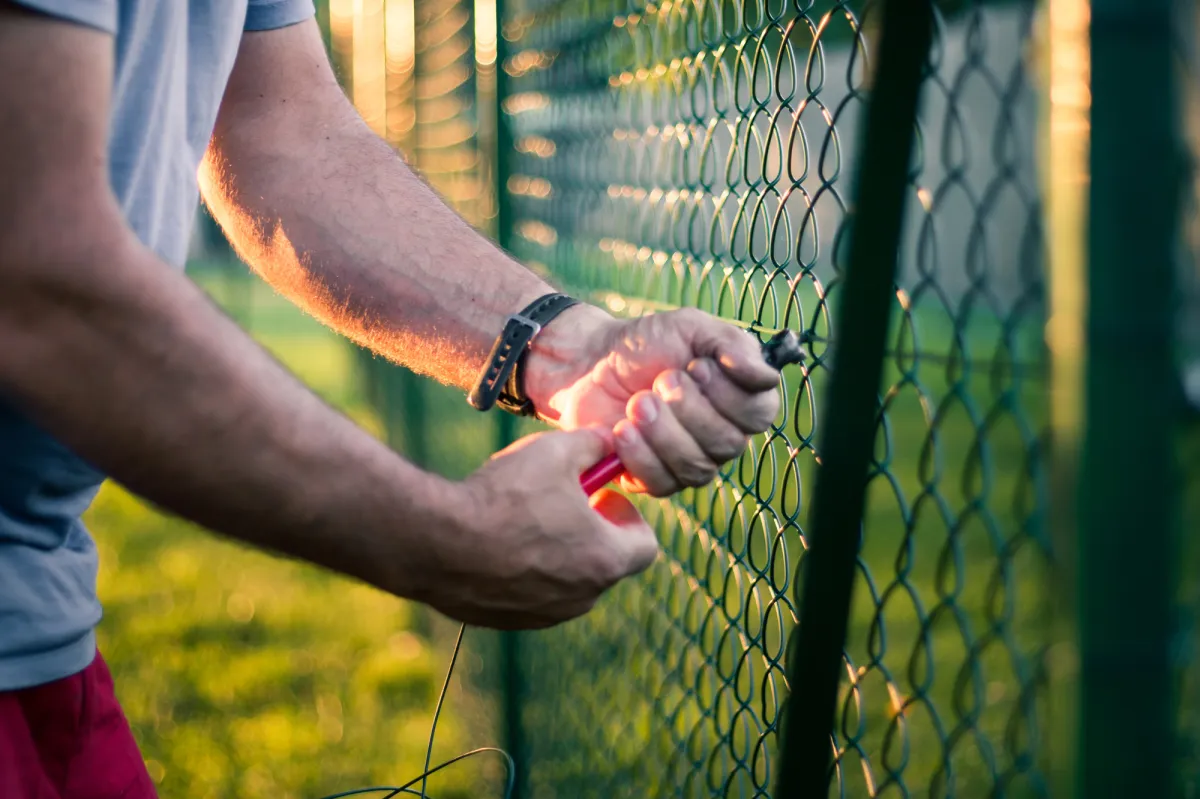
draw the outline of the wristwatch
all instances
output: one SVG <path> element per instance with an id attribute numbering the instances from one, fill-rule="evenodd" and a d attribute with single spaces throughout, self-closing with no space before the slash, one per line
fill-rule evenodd
<path id="1" fill-rule="evenodd" d="M 468 395 L 468 403 L 479 411 L 486 411 L 496 406 L 515 415 L 533 416 L 537 413 L 532 402 L 525 393 L 522 380 L 524 363 L 532 343 L 544 326 L 570 307 L 579 304 L 578 300 L 562 293 L 549 293 L 535 300 L 518 313 L 509 316 L 503 329 L 495 341 L 474 388 Z"/>

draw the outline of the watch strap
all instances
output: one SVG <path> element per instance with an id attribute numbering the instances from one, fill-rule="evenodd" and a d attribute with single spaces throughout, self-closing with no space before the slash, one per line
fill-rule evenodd
<path id="1" fill-rule="evenodd" d="M 524 416 L 533 416 L 536 412 L 531 401 L 525 394 L 523 384 L 523 365 L 531 344 L 543 327 L 564 311 L 580 302 L 562 293 L 550 293 L 535 300 L 518 313 L 508 317 L 502 331 L 495 341 L 474 388 L 468 395 L 468 403 L 479 411 L 486 411 L 497 405 L 508 412 Z"/>

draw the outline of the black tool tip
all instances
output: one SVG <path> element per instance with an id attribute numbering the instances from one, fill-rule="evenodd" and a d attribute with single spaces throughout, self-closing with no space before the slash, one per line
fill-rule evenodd
<path id="1" fill-rule="evenodd" d="M 781 370 L 785 365 L 804 362 L 805 357 L 799 337 L 792 330 L 781 330 L 763 344 L 763 355 L 767 363 L 777 370 Z"/>

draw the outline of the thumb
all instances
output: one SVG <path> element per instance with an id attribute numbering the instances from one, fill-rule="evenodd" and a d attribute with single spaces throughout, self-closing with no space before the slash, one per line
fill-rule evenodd
<path id="1" fill-rule="evenodd" d="M 571 474 L 579 474 L 614 450 L 611 430 L 600 426 L 590 426 L 570 431 L 548 433 L 546 437 L 556 461 L 562 464 L 563 468 L 573 470 Z"/>
<path id="2" fill-rule="evenodd" d="M 708 357 L 716 361 L 729 379 L 746 391 L 753 392 L 767 391 L 778 385 L 779 373 L 767 363 L 763 356 L 762 349 L 754 335 L 733 325 L 707 314 L 699 313 L 688 318 L 692 325 L 693 348 L 697 355 Z"/>

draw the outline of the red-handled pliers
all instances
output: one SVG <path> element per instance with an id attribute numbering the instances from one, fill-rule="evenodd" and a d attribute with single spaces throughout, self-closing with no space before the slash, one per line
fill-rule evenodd
<path id="1" fill-rule="evenodd" d="M 804 362 L 804 354 L 800 339 L 792 330 L 781 330 L 775 334 L 762 345 L 763 357 L 768 364 L 779 371 L 788 364 Z M 580 483 L 586 495 L 591 495 L 624 473 L 624 466 L 615 453 L 609 455 L 586 470 L 580 477 Z"/>

